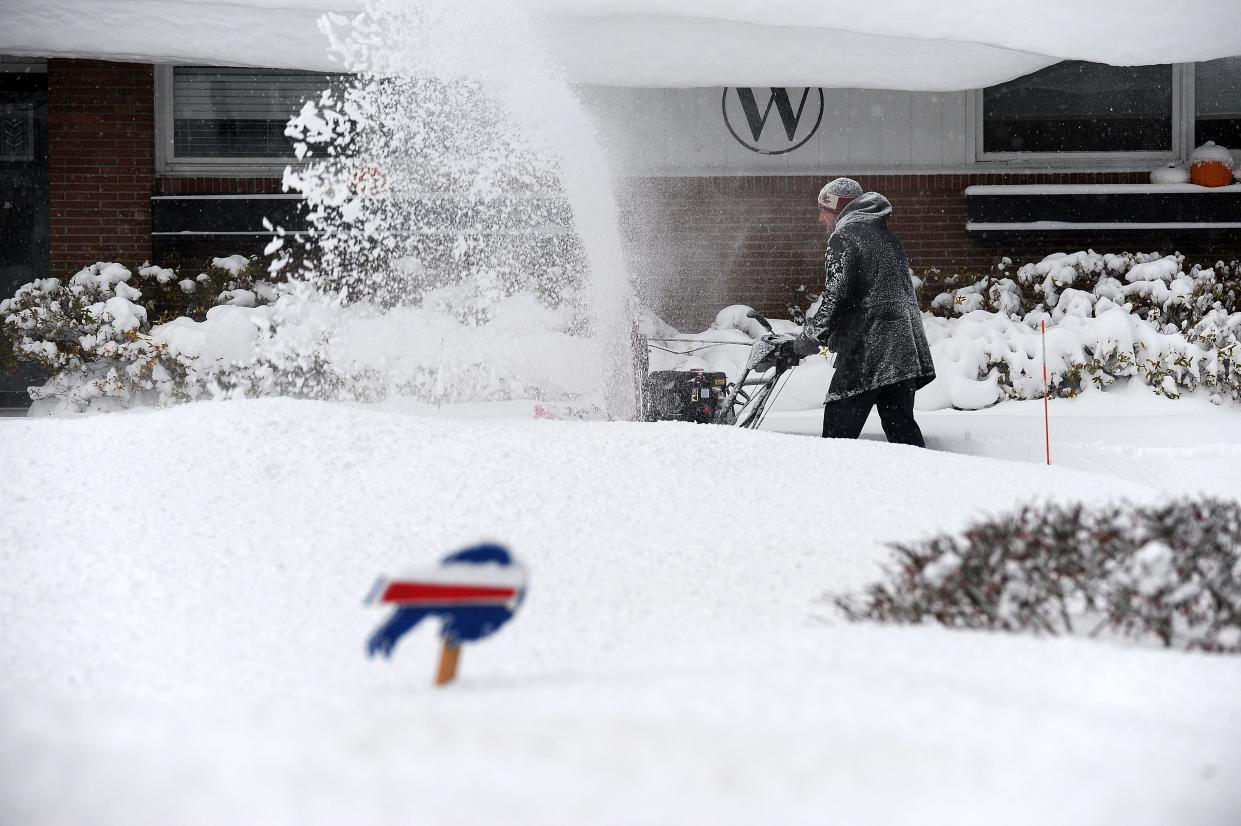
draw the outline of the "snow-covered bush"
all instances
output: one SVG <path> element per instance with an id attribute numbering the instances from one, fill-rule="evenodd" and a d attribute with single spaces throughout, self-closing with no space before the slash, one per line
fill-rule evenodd
<path id="1" fill-rule="evenodd" d="M 1003 313 L 1019 318 L 1030 312 L 1059 309 L 1058 317 L 1073 313 L 1072 300 L 1107 298 L 1143 320 L 1186 333 L 1216 309 L 1227 314 L 1241 311 L 1241 261 L 1219 262 L 1210 267 L 1194 265 L 1186 272 L 1183 255 L 1133 254 L 1099 254 L 1091 250 L 1072 253 L 1055 253 L 1038 262 L 1025 264 L 1010 276 L 1011 259 L 1004 258 L 993 273 L 974 283 L 936 296 L 931 302 L 932 312 L 942 316 L 961 315 L 977 309 Z M 1061 298 L 1071 303 L 1063 306 Z"/>
<path id="2" fill-rule="evenodd" d="M 1204 499 L 1141 507 L 1117 506 L 1094 511 L 1078 506 L 1025 507 L 1014 513 L 976 523 L 959 536 L 941 535 L 918 543 L 893 545 L 897 564 L 888 570 L 887 581 L 871 585 L 862 594 L 834 595 L 830 598 L 848 619 L 900 623 L 937 622 L 951 627 L 1051 634 L 1116 635 L 1184 649 L 1241 654 L 1241 504 L 1235 501 Z"/>
<path id="3" fill-rule="evenodd" d="M 35 413 L 97 412 L 141 405 L 161 406 L 198 399 L 281 395 L 328 400 L 375 401 L 397 396 L 430 404 L 523 398 L 556 403 L 573 400 L 578 410 L 591 409 L 587 400 L 597 386 L 598 340 L 576 334 L 581 321 L 569 307 L 546 308 L 535 295 L 479 296 L 476 285 L 447 287 L 425 293 L 422 306 L 384 308 L 323 293 L 302 281 L 276 285 L 247 280 L 244 259 L 232 258 L 233 270 L 179 281 L 171 271 L 145 266 L 136 276 L 120 264 L 97 264 L 83 270 L 66 284 L 50 278 L 23 286 L 15 297 L 0 305 L 0 328 L 22 358 L 38 362 L 54 374 L 42 387 L 31 388 Z M 214 296 L 219 303 L 153 325 L 166 311 L 146 297 L 169 283 Z"/>
<path id="4" fill-rule="evenodd" d="M 177 318 L 205 318 L 227 309 L 261 306 L 276 296 L 273 284 L 254 280 L 255 263 L 240 256 L 214 259 L 210 268 L 192 278 L 181 278 L 172 270 L 146 264 L 133 271 L 118 263 L 101 262 L 88 266 L 64 282 L 55 278 L 40 279 L 21 286 L 13 297 L 0 301 L 0 333 L 18 359 L 34 362 L 53 374 L 45 385 L 30 389 L 32 399 L 53 401 L 67 410 L 124 406 L 135 397 L 157 393 L 180 399 L 196 397 L 198 388 L 187 378 L 193 367 L 182 362 L 164 340 L 150 334 L 161 322 Z"/>
<path id="5" fill-rule="evenodd" d="M 1049 389 L 1054 397 L 1072 397 L 1089 386 L 1107 387 L 1120 379 L 1137 378 L 1171 399 L 1204 387 L 1213 401 L 1241 400 L 1241 262 L 1184 268 L 1184 257 L 1131 254 L 1105 255 L 1087 251 L 1070 254 L 1058 253 L 1009 273 L 1011 262 L 1005 258 L 993 275 L 936 296 L 931 303 L 932 318 L 926 321 L 933 352 L 940 341 L 955 340 L 941 348 L 945 357 L 936 361 L 963 365 L 962 380 L 987 383 L 975 394 L 991 403 L 1002 398 L 1035 398 L 1043 395 L 1040 322 L 1046 322 Z"/>
<path id="6" fill-rule="evenodd" d="M 1102 255 L 1084 251 L 1071 255 L 1057 254 L 1010 274 L 1011 261 L 1006 258 L 995 275 L 936 297 L 923 321 L 938 378 L 917 392 L 918 410 L 985 408 L 1007 399 L 1035 399 L 1043 397 L 1044 342 L 1039 323 L 1046 322 L 1046 360 L 1048 387 L 1053 398 L 1070 398 L 1092 388 L 1102 389 L 1134 381 L 1169 399 L 1196 392 L 1217 403 L 1241 399 L 1241 262 L 1185 269 L 1180 256 Z M 651 369 L 723 371 L 736 381 L 745 363 L 745 347 L 763 331 L 745 317 L 746 306 L 722 309 L 709 329 L 693 335 L 645 330 L 661 339 L 651 357 Z M 818 405 L 832 376 L 831 355 L 804 359 L 789 379 L 789 389 L 804 391 L 782 394 L 777 410 Z M 797 332 L 797 323 L 772 320 L 784 332 Z"/>

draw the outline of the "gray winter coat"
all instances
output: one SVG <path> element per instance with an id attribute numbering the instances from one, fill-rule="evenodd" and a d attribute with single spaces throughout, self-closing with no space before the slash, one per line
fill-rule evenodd
<path id="1" fill-rule="evenodd" d="M 821 343 L 836 355 L 835 371 L 826 399 L 830 401 L 847 398 L 887 385 L 913 380 L 919 388 L 933 380 L 935 373 L 903 246 L 885 225 L 893 209 L 889 201 L 879 193 L 867 192 L 846 206 L 828 240 L 825 262 L 826 280 L 820 305 L 815 315 L 807 320 L 797 343 L 798 352 L 814 352 Z"/>

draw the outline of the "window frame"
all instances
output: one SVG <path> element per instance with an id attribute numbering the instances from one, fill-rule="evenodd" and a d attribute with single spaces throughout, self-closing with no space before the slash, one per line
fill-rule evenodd
<path id="1" fill-rule="evenodd" d="M 155 126 L 155 170 L 157 175 L 172 177 L 282 177 L 286 168 L 304 166 L 315 158 L 298 159 L 292 155 L 288 158 L 240 157 L 179 157 L 175 156 L 174 131 L 174 69 L 178 66 L 200 67 L 200 64 L 173 63 L 155 65 L 154 102 Z"/>
<path id="2" fill-rule="evenodd" d="M 0 73 L 47 74 L 47 58 L 23 57 L 14 57 L 0 54 Z"/>
<path id="3" fill-rule="evenodd" d="M 1187 146 L 1183 160 L 1187 163 L 1189 156 L 1198 145 L 1196 133 L 1197 114 L 1196 103 L 1196 64 L 1183 64 L 1186 68 L 1184 83 L 1181 93 L 1185 101 Z M 1236 166 L 1241 166 L 1241 147 L 1229 147 Z"/>
<path id="4" fill-rule="evenodd" d="M 1087 169 L 1103 171 L 1148 170 L 1158 164 L 1186 161 L 1193 149 L 1195 111 L 1193 107 L 1194 64 L 1171 63 L 1172 76 L 1171 147 L 1166 151 L 1040 152 L 984 152 L 984 89 L 975 89 L 966 101 L 971 102 L 973 129 L 968 132 L 972 137 L 973 148 L 968 154 L 975 165 L 1016 169 Z"/>
<path id="5" fill-rule="evenodd" d="M 0 103 L 0 117 L 15 115 L 19 115 L 24 124 L 24 145 L 29 152 L 22 154 L 4 154 L 2 145 L 0 145 L 0 163 L 31 163 L 36 160 L 37 152 L 35 145 L 34 127 L 35 123 L 35 104 L 30 102 L 22 102 L 20 103 Z"/>

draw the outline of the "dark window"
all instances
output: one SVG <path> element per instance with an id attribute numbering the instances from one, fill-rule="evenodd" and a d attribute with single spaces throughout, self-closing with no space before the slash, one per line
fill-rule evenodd
<path id="1" fill-rule="evenodd" d="M 11 297 L 19 286 L 49 273 L 49 197 L 46 63 L 42 61 L 0 58 L 0 300 Z M 27 362 L 15 362 L 4 342 L 0 342 L 0 408 L 12 406 L 26 407 L 31 403 L 26 387 L 44 383 L 48 376 Z"/>
<path id="2" fill-rule="evenodd" d="M 293 157 L 292 141 L 283 134 L 287 121 L 300 111 L 305 101 L 317 99 L 331 84 L 335 75 L 300 71 L 178 66 L 173 69 L 173 152 L 175 158 L 260 158 L 289 159 Z"/>
<path id="3" fill-rule="evenodd" d="M 1172 148 L 1172 120 L 1173 74 L 1171 65 L 1119 67 L 1069 60 L 1001 85 L 983 90 L 983 151 L 989 153 L 1036 152 L 1170 152 Z"/>
<path id="4" fill-rule="evenodd" d="M 1241 56 L 1200 63 L 1195 66 L 1195 143 L 1199 145 L 1211 141 L 1234 150 L 1241 150 Z"/>
<path id="5" fill-rule="evenodd" d="M 0 103 L 0 161 L 11 162 L 23 162 L 35 160 L 34 137 L 35 108 L 33 103 L 22 103 L 10 104 Z"/>

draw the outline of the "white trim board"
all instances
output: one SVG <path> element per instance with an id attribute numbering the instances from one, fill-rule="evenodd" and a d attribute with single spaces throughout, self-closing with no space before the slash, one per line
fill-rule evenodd
<path id="1" fill-rule="evenodd" d="M 152 195 L 150 200 L 221 200 L 268 199 L 303 200 L 306 196 L 291 194 L 184 194 L 180 195 Z"/>
<path id="2" fill-rule="evenodd" d="M 757 172 L 741 169 L 717 168 L 710 169 L 666 168 L 636 172 L 622 171 L 614 177 L 621 181 L 669 178 L 743 178 L 794 177 L 821 178 L 825 180 L 841 176 L 861 178 L 865 176 L 902 177 L 967 176 L 976 177 L 1000 175 L 1030 177 L 1043 175 L 1149 173 L 1151 169 L 1150 165 L 1109 167 L 1105 165 L 1064 167 L 1050 167 L 1045 165 L 1025 166 L 987 162 L 969 166 L 945 167 L 831 167 Z"/>
<path id="3" fill-rule="evenodd" d="M 967 231 L 1046 230 L 1146 230 L 1169 229 L 1201 230 L 1214 229 L 1241 229 L 1241 222 L 1204 222 L 1128 223 L 1124 222 L 1102 223 L 1083 223 L 1052 221 L 1036 221 L 1017 223 L 983 223 L 967 222 L 966 227 Z"/>
<path id="4" fill-rule="evenodd" d="M 274 230 L 248 231 L 194 231 L 190 230 L 176 231 L 154 231 L 149 234 L 155 236 L 241 236 L 275 236 L 280 234 Z M 311 231 L 285 231 L 284 238 L 296 235 L 313 235 Z"/>
<path id="5" fill-rule="evenodd" d="M 314 230 L 284 230 L 282 233 L 275 229 L 252 231 L 219 231 L 197 230 L 167 231 L 153 231 L 149 235 L 166 237 L 215 236 L 274 236 L 287 238 L 297 236 L 314 236 L 318 232 Z M 489 236 L 510 237 L 541 237 L 546 238 L 562 236 L 570 234 L 570 230 L 566 227 L 547 229 L 539 227 L 498 230 L 475 234 L 485 234 Z M 395 234 L 403 237 L 420 236 L 450 236 L 456 234 L 457 230 L 406 230 Z"/>
<path id="6" fill-rule="evenodd" d="M 1219 187 L 1206 187 L 1190 184 L 1068 184 L 1064 185 L 1042 184 L 1019 184 L 1017 185 L 970 185 L 964 191 L 966 195 L 1018 196 L 1022 195 L 1127 194 L 1241 194 L 1241 183 Z"/>

